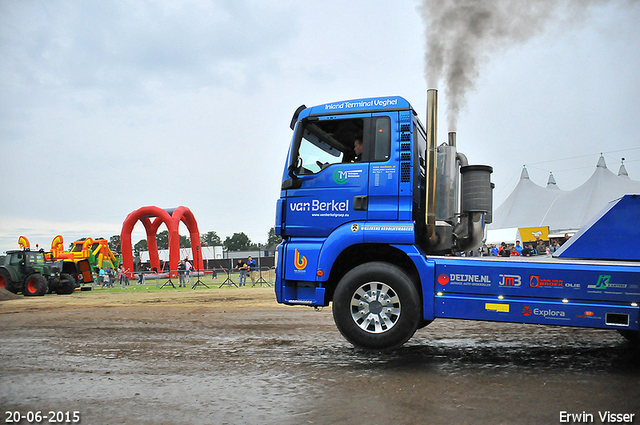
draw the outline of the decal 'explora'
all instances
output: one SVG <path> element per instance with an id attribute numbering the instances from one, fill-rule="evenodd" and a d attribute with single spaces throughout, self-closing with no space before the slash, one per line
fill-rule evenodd
<path id="1" fill-rule="evenodd" d="M 532 308 L 528 306 L 524 306 L 522 309 L 522 314 L 525 316 L 529 316 L 532 314 L 536 316 L 551 317 L 565 317 L 566 315 L 564 311 L 558 310 L 544 310 L 537 308 Z"/>

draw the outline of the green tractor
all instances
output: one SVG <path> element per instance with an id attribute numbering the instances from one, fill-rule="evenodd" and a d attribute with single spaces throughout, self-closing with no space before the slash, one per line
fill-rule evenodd
<path id="1" fill-rule="evenodd" d="M 15 294 L 21 292 L 26 296 L 40 296 L 54 292 L 61 295 L 73 293 L 79 285 L 79 269 L 84 267 L 89 268 L 89 264 L 83 265 L 68 261 L 46 261 L 44 250 L 34 251 L 25 249 L 21 250 L 8 251 L 0 263 L 0 286 Z M 86 273 L 81 273 L 83 283 L 90 283 L 91 275 Z"/>

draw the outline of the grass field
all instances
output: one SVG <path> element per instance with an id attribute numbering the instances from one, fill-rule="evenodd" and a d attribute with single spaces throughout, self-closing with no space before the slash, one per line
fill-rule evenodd
<path id="1" fill-rule="evenodd" d="M 189 286 L 185 287 L 178 287 L 179 278 L 171 279 L 175 288 L 168 282 L 169 278 L 146 279 L 145 284 L 139 285 L 136 280 L 131 280 L 127 286 L 102 287 L 94 284 L 92 289 L 87 291 L 77 291 L 69 295 L 48 294 L 42 297 L 25 297 L 21 295 L 13 295 L 0 303 L 0 314 L 20 312 L 47 311 L 70 311 L 89 308 L 111 307 L 151 306 L 193 309 L 201 307 L 213 308 L 281 307 L 276 301 L 273 285 L 274 278 L 263 272 L 263 277 L 267 283 L 257 283 L 253 287 L 251 280 L 247 278 L 247 286 L 239 287 L 225 282 L 227 274 L 219 274 L 214 280 L 211 274 L 199 278 L 202 284 L 194 285 L 198 279 L 191 275 Z M 232 274 L 231 279 L 238 285 L 238 274 Z"/>
<path id="2" fill-rule="evenodd" d="M 95 311 L 106 308 L 156 308 L 183 309 L 187 311 L 194 311 L 204 309 L 271 308 L 287 308 L 277 303 L 273 288 L 263 287 L 230 288 L 226 286 L 221 289 L 208 289 L 203 287 L 195 290 L 166 288 L 159 290 L 154 287 L 140 287 L 123 290 L 118 289 L 83 291 L 68 295 L 49 294 L 42 297 L 26 297 L 20 296 L 0 302 L 0 316 L 13 313 L 36 312 L 54 312 L 61 313 L 79 311 Z"/>
<path id="3" fill-rule="evenodd" d="M 218 273 L 214 279 L 210 273 L 199 278 L 196 276 L 190 276 L 189 282 L 186 287 L 179 287 L 179 278 L 157 277 L 149 277 L 145 278 L 144 284 L 138 284 L 137 279 L 130 280 L 128 285 L 123 286 L 116 282 L 112 287 L 107 287 L 101 286 L 94 282 L 92 286 L 94 290 L 107 293 L 113 293 L 125 291 L 157 291 L 159 290 L 186 291 L 198 289 L 214 289 L 237 288 L 239 284 L 239 275 L 232 273 L 229 277 L 233 283 L 227 281 L 227 273 Z M 262 272 L 262 280 L 258 283 L 260 275 L 256 274 L 255 278 L 256 282 L 255 284 L 247 277 L 246 288 L 253 287 L 268 287 L 273 286 L 275 279 L 274 270 L 266 272 Z"/>

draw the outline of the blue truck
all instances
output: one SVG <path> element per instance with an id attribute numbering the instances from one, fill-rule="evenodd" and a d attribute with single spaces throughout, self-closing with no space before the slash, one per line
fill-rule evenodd
<path id="1" fill-rule="evenodd" d="M 439 318 L 464 319 L 614 329 L 632 341 L 639 341 L 640 262 L 640 197 L 631 194 L 611 202 L 551 257 L 510 259 L 462 256 L 480 246 L 492 217 L 492 166 L 469 164 L 465 155 L 457 151 L 455 133 L 449 133 L 447 142 L 437 146 L 437 90 L 428 90 L 426 128 L 411 105 L 401 97 L 365 98 L 296 109 L 291 124 L 293 135 L 283 175 L 281 193 L 276 208 L 276 231 L 283 239 L 276 252 L 276 294 L 278 302 L 290 305 L 332 306 L 333 318 L 342 335 L 356 347 L 374 350 L 394 349 L 402 345 L 420 328 Z"/>

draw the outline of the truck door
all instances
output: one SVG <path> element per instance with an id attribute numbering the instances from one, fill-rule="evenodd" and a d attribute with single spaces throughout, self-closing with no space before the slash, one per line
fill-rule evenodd
<path id="1" fill-rule="evenodd" d="M 350 114 L 344 115 L 312 117 L 298 123 L 303 129 L 296 129 L 296 135 L 301 139 L 293 145 L 297 152 L 292 152 L 294 165 L 292 170 L 296 183 L 286 189 L 286 200 L 282 213 L 284 217 L 284 233 L 289 236 L 322 237 L 329 235 L 334 229 L 347 222 L 367 220 L 367 198 L 369 174 L 369 163 L 363 161 L 363 155 L 357 155 L 354 146 L 355 139 L 362 140 L 366 145 L 370 126 L 371 114 Z"/>

